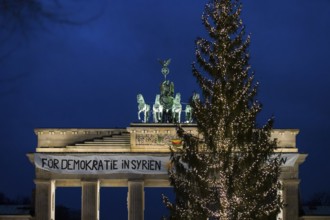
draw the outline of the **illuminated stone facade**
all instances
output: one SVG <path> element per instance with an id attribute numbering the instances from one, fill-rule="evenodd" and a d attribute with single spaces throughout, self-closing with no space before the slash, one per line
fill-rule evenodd
<path id="1" fill-rule="evenodd" d="M 125 155 L 134 156 L 135 155 L 168 156 L 170 152 L 169 147 L 176 138 L 176 127 L 172 124 L 162 124 L 134 123 L 125 129 L 34 129 L 38 139 L 38 144 L 35 153 L 28 153 L 29 160 L 34 164 L 35 154 L 60 155 L 73 155 L 77 156 L 90 155 Z M 70 174 L 51 172 L 35 167 L 35 174 L 36 193 L 35 204 L 35 220 L 56 220 L 55 209 L 56 188 L 61 187 L 81 187 L 82 190 L 81 219 L 86 220 L 99 220 L 100 195 L 100 187 L 128 187 L 128 220 L 140 220 L 144 219 L 144 187 L 170 187 L 167 174 L 145 174 L 127 173 L 105 174 Z M 282 168 L 281 179 L 284 187 L 282 193 L 284 201 L 286 205 L 281 214 L 283 220 L 299 220 L 298 198 L 299 184 L 299 167 L 304 161 L 307 155 L 298 153 L 298 149 L 296 145 L 296 136 L 300 131 L 293 129 L 278 129 L 272 131 L 272 138 L 277 138 L 279 147 L 278 152 L 297 155 L 297 158 L 292 166 L 286 166 Z M 183 128 L 187 131 L 198 136 L 197 129 L 195 124 L 182 124 Z"/>

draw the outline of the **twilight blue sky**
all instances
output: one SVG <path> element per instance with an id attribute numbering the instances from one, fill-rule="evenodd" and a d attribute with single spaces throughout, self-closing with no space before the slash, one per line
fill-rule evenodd
<path id="1" fill-rule="evenodd" d="M 194 90 L 198 89 L 195 78 L 191 75 L 191 64 L 194 60 L 194 41 L 196 37 L 206 35 L 200 20 L 205 1 L 173 0 L 162 1 L 142 0 L 118 0 L 76 1 L 72 0 L 62 4 L 69 16 L 79 21 L 94 17 L 91 21 L 75 25 L 45 23 L 47 30 L 35 28 L 22 37 L 22 32 L 15 32 L 10 39 L 0 45 L 1 54 L 11 51 L 10 55 L 0 61 L 0 127 L 1 149 L 0 159 L 1 173 L 0 190 L 11 197 L 19 195 L 29 195 L 33 185 L 33 168 L 24 154 L 35 151 L 36 138 L 32 129 L 45 127 L 74 128 L 103 128 L 126 127 L 132 122 L 137 121 L 137 111 L 136 94 L 142 92 L 147 102 L 152 103 L 163 78 L 157 59 L 172 58 L 169 79 L 175 83 L 175 92 L 181 92 L 183 101 L 187 101 Z M 306 200 L 314 193 L 320 191 L 330 191 L 329 159 L 330 151 L 329 137 L 330 123 L 330 0 L 279 0 L 275 1 L 255 0 L 243 2 L 243 21 L 252 37 L 250 49 L 252 67 L 260 84 L 258 99 L 263 103 L 263 110 L 259 117 L 262 124 L 271 115 L 275 115 L 275 128 L 295 128 L 300 130 L 297 140 L 299 151 L 310 154 L 301 168 L 301 188 L 302 198 Z"/>

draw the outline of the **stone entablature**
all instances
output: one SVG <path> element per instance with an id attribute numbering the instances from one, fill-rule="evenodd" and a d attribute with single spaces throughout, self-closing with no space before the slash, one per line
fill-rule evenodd
<path id="1" fill-rule="evenodd" d="M 86 128 L 88 129 L 82 128 L 38 128 L 34 130 L 37 137 L 37 148 L 55 148 L 59 147 L 62 148 L 73 144 L 80 143 L 86 140 L 89 140 L 106 136 L 110 136 L 116 134 L 120 134 L 128 131 L 125 129 L 116 129 L 118 128 L 113 129 L 93 128 Z"/>
<path id="2" fill-rule="evenodd" d="M 132 123 L 130 127 L 121 129 L 75 129 L 71 128 L 63 129 L 51 129 L 47 128 L 41 129 L 35 129 L 35 133 L 38 138 L 38 143 L 36 152 L 103 152 L 161 152 L 163 153 L 170 152 L 169 147 L 173 139 L 177 139 L 176 126 L 172 124 L 157 124 L 153 123 L 149 124 L 145 123 Z M 278 141 L 278 152 L 291 153 L 298 152 L 296 145 L 296 136 L 300 131 L 296 129 L 274 129 L 272 132 L 272 138 L 276 138 Z M 197 136 L 198 134 L 196 124 L 182 124 L 183 129 L 190 133 Z"/>

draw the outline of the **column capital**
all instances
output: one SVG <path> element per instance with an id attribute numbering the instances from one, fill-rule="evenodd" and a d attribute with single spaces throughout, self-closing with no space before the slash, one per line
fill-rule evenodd
<path id="1" fill-rule="evenodd" d="M 35 179 L 34 182 L 36 184 L 52 184 L 56 183 L 56 180 L 51 179 L 47 180 L 41 179 Z"/>
<path id="2" fill-rule="evenodd" d="M 299 179 L 283 179 L 281 180 L 284 185 L 290 185 L 288 184 L 294 185 L 298 185 L 299 184 L 301 180 Z"/>
<path id="3" fill-rule="evenodd" d="M 83 183 L 86 184 L 90 183 L 91 184 L 95 183 L 99 184 L 100 182 L 100 180 L 98 179 L 93 180 L 87 179 L 89 180 L 85 179 L 82 179 L 81 181 L 82 185 Z"/>
<path id="4" fill-rule="evenodd" d="M 128 179 L 128 183 L 144 183 L 144 179 Z"/>

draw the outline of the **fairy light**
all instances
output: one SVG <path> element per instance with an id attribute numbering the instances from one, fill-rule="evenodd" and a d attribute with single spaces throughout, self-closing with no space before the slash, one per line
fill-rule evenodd
<path id="1" fill-rule="evenodd" d="M 196 61 L 193 65 L 193 74 L 196 78 L 204 97 L 192 105 L 196 117 L 198 130 L 202 139 L 197 138 L 189 133 L 182 132 L 183 147 L 172 153 L 171 158 L 173 167 L 169 172 L 170 180 L 176 194 L 176 201 L 172 202 L 165 196 L 163 198 L 164 202 L 171 212 L 171 216 L 175 219 L 200 219 L 215 218 L 223 220 L 242 219 L 257 219 L 277 213 L 281 206 L 280 198 L 278 192 L 280 185 L 278 179 L 280 172 L 279 164 L 276 160 L 268 162 L 277 145 L 269 139 L 272 126 L 272 120 L 262 127 L 258 129 L 256 121 L 257 114 L 261 111 L 261 105 L 255 98 L 259 84 L 254 82 L 254 76 L 250 66 L 248 48 L 250 41 L 250 36 L 245 36 L 245 28 L 240 18 L 241 6 L 239 0 L 210 0 L 206 6 L 201 20 L 209 34 L 208 39 L 198 38 L 196 42 Z"/>

